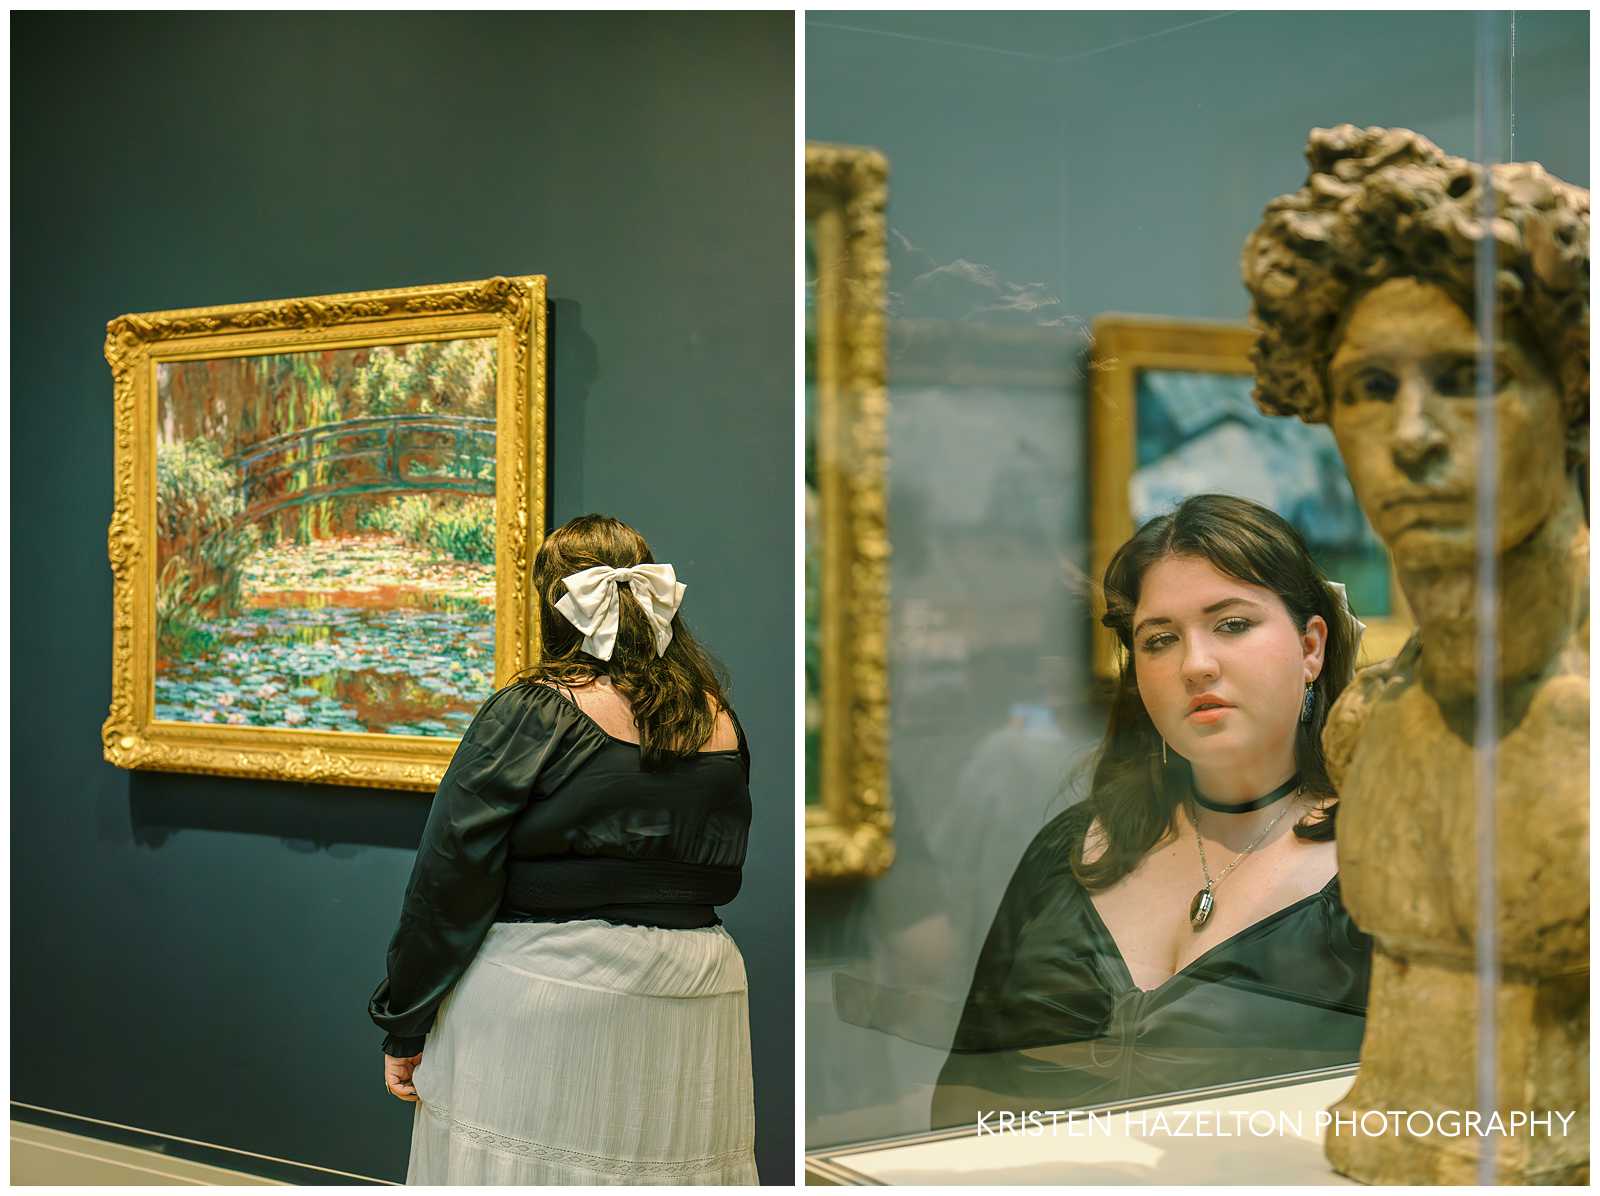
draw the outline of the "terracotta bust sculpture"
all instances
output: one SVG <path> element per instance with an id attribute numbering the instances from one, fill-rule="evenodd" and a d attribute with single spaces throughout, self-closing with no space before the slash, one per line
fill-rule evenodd
<path id="1" fill-rule="evenodd" d="M 1494 541 L 1498 579 L 1498 738 L 1493 839 L 1499 967 L 1495 1104 L 1503 1119 L 1516 1110 L 1569 1115 L 1494 1140 L 1497 1183 L 1585 1183 L 1588 1177 L 1589 879 L 1588 511 L 1578 483 L 1588 452 L 1589 195 L 1528 162 L 1485 168 L 1447 155 L 1415 132 L 1347 126 L 1311 131 L 1306 185 L 1269 203 L 1242 256 L 1256 330 L 1257 403 L 1266 411 L 1330 424 L 1359 502 L 1390 553 L 1418 629 L 1398 656 L 1362 671 L 1332 710 L 1324 737 L 1331 776 L 1339 789 L 1338 856 L 1343 898 L 1355 922 L 1376 941 L 1360 1071 L 1336 1118 L 1381 1111 L 1391 1124 L 1386 1133 L 1328 1133 L 1327 1155 L 1338 1172 L 1371 1183 L 1475 1183 L 1484 1137 L 1443 1131 L 1462 1122 L 1393 1118 L 1394 1111 L 1462 1114 L 1477 1107 L 1479 841 L 1474 747 L 1477 682 L 1478 331 L 1473 317 L 1475 254 L 1486 240 L 1495 250 L 1498 338 L 1494 346 L 1493 417 L 1498 454 Z M 1492 186 L 1494 218 L 1481 219 L 1484 186 Z"/>

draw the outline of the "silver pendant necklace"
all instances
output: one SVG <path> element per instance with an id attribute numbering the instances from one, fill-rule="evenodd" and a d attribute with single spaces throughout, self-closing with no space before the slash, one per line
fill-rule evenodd
<path id="1" fill-rule="evenodd" d="M 1214 890 L 1242 859 L 1256 849 L 1295 803 L 1300 795 L 1298 788 L 1294 795 L 1248 847 L 1247 846 L 1214 880 L 1210 875 L 1197 818 L 1193 819 L 1202 869 L 1206 882 L 1204 888 L 1197 892 L 1191 903 L 1189 913 L 1192 929 L 1198 931 L 1206 924 L 1214 909 Z"/>

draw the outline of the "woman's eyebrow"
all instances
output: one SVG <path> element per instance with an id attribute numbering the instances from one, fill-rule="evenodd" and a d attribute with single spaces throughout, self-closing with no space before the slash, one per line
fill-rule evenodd
<path id="1" fill-rule="evenodd" d="M 1233 605 L 1243 605 L 1260 609 L 1258 604 L 1248 599 L 1236 596 L 1224 599 L 1210 605 L 1203 609 L 1202 614 L 1211 614 Z M 1164 616 L 1145 618 L 1132 631 L 1136 635 L 1147 626 L 1171 624 L 1173 619 Z"/>

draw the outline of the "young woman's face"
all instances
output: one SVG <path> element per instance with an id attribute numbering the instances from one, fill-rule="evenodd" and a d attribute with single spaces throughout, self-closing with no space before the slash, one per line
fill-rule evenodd
<path id="1" fill-rule="evenodd" d="M 1145 708 L 1171 749 L 1191 762 L 1203 790 L 1206 776 L 1236 770 L 1267 774 L 1293 765 L 1293 740 L 1307 682 L 1320 675 L 1327 629 L 1321 616 L 1313 616 L 1302 633 L 1275 592 L 1226 575 L 1202 557 L 1172 556 L 1155 561 L 1144 573 L 1133 619 L 1133 655 L 1137 685 Z"/>

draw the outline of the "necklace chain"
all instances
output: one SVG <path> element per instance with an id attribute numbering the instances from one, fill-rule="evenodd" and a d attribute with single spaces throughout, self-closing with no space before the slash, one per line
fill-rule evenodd
<path id="1" fill-rule="evenodd" d="M 1271 831 L 1295 803 L 1300 795 L 1298 788 L 1294 795 L 1249 846 L 1239 853 L 1231 863 L 1213 880 L 1210 875 L 1201 834 L 1198 824 L 1198 817 L 1194 821 L 1198 848 L 1207 890 L 1214 890 L 1242 859 L 1260 845 Z"/>

